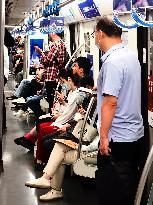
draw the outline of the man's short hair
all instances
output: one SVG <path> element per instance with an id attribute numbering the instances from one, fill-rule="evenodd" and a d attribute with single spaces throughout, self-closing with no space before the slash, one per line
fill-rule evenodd
<path id="1" fill-rule="evenodd" d="M 122 29 L 116 25 L 110 17 L 104 16 L 106 17 L 101 18 L 97 23 L 96 28 L 97 31 L 101 30 L 102 31 L 108 36 L 111 37 L 115 36 L 116 37 L 121 37 L 122 33 Z"/>
<path id="2" fill-rule="evenodd" d="M 77 63 L 79 67 L 83 69 L 84 73 L 84 75 L 89 75 L 91 67 L 92 67 L 92 64 L 91 64 L 89 59 L 85 57 L 79 57 L 73 62 L 76 63 Z"/>

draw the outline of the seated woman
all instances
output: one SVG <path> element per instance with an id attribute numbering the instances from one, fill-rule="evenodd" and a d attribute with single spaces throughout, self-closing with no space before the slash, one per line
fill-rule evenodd
<path id="1" fill-rule="evenodd" d="M 33 140 L 37 141 L 37 149 L 36 154 L 37 162 L 40 163 L 40 161 L 44 162 L 46 157 L 45 158 L 44 150 L 42 147 L 42 137 L 48 134 L 51 134 L 57 131 L 58 129 L 63 127 L 68 121 L 72 119 L 78 108 L 78 107 L 82 102 L 84 98 L 84 94 L 79 91 L 78 89 L 80 81 L 80 78 L 77 76 L 79 75 L 72 75 L 69 79 L 68 81 L 71 91 L 70 91 L 67 99 L 68 101 L 66 108 L 62 114 L 52 123 L 51 122 L 40 124 L 39 129 L 39 131 L 35 138 L 32 135 Z"/>
<path id="2" fill-rule="evenodd" d="M 37 131 L 36 127 L 42 122 L 50 122 L 56 120 L 56 119 L 59 115 L 61 113 L 64 111 L 66 105 L 63 100 L 67 95 L 70 89 L 67 80 L 68 82 L 68 78 L 67 73 L 65 69 L 61 69 L 59 73 L 58 78 L 60 83 L 60 87 L 61 87 L 59 91 L 61 91 L 61 95 L 58 91 L 54 106 L 52 109 L 52 115 L 48 114 L 44 116 L 40 117 L 41 118 L 45 118 L 45 120 L 36 120 L 36 125 L 31 131 L 27 133 L 22 137 L 17 138 L 13 141 L 18 145 L 20 145 L 30 150 L 32 150 L 34 149 L 34 145 L 37 139 Z M 57 107 L 58 105 L 58 109 Z"/>
<path id="3" fill-rule="evenodd" d="M 49 159 L 48 162 L 43 171 L 43 176 L 39 178 L 29 182 L 26 182 L 25 185 L 32 188 L 53 188 L 47 194 L 40 196 L 40 200 L 43 201 L 53 200 L 56 199 L 63 198 L 63 195 L 62 190 L 61 190 L 64 177 L 65 169 L 65 165 L 63 164 L 64 162 L 72 164 L 77 158 L 76 157 L 77 152 L 73 151 L 76 149 L 77 149 L 77 144 L 79 143 L 75 143 L 73 140 L 73 143 L 67 144 L 67 145 L 63 143 L 59 142 L 56 142 L 52 151 Z M 97 140 L 96 143 L 97 145 Z"/>

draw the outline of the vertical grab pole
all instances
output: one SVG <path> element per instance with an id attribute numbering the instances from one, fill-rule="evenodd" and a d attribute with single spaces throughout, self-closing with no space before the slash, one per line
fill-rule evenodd
<path id="1" fill-rule="evenodd" d="M 5 24 L 5 0 L 1 0 L 0 3 L 0 88 L 1 86 L 0 93 L 0 172 L 3 171 L 3 167 L 2 152 L 2 131 L 3 115 L 3 100 L 4 84 L 4 40 Z"/>

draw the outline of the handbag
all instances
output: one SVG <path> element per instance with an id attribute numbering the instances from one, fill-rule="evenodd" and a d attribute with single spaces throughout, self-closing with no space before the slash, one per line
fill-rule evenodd
<path id="1" fill-rule="evenodd" d="M 86 122 L 85 128 L 84 130 L 83 139 L 81 140 L 85 141 L 89 141 L 89 142 L 94 138 L 98 131 L 97 130 L 97 129 L 90 125 Z M 72 133 L 75 137 L 79 139 L 80 137 L 80 135 L 82 128 L 84 120 L 79 120 L 75 127 L 74 128 Z"/>

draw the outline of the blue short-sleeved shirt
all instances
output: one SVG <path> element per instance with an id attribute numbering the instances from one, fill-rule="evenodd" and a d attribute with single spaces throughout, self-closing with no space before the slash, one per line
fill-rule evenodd
<path id="1" fill-rule="evenodd" d="M 109 140 L 113 140 L 115 142 L 131 142 L 136 141 L 143 136 L 144 136 L 144 132 L 143 121 L 141 113 L 141 69 L 140 64 L 135 54 L 130 50 L 122 44 L 117 44 L 105 53 L 102 57 L 103 64 L 98 77 L 97 88 L 98 91 L 97 96 L 97 106 L 99 126 L 100 128 L 101 118 L 101 108 L 103 99 L 103 95 L 106 94 L 117 97 L 117 106 L 115 115 L 113 119 L 111 127 L 109 131 Z"/>

